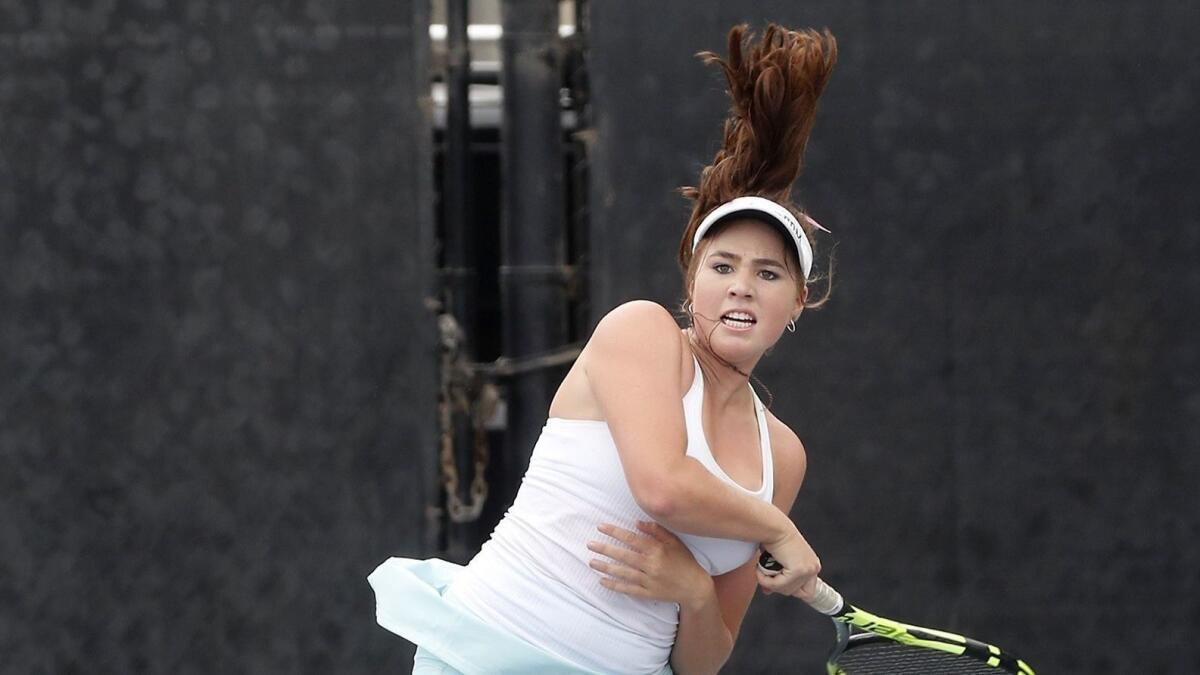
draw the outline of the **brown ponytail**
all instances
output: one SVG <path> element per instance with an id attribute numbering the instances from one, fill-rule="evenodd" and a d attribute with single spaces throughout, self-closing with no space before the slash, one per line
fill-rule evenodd
<path id="1" fill-rule="evenodd" d="M 708 51 L 698 54 L 706 64 L 718 64 L 725 74 L 733 107 L 725 123 L 723 144 L 710 165 L 701 170 L 699 187 L 681 187 L 681 193 L 695 204 L 680 243 L 679 260 L 688 290 L 694 275 L 692 241 L 695 231 L 706 214 L 717 206 L 738 196 L 753 195 L 769 198 L 800 214 L 799 208 L 790 201 L 791 187 L 803 168 L 803 158 L 816 115 L 818 101 L 830 77 L 837 58 L 836 40 L 827 29 L 821 33 L 813 30 L 792 31 L 771 23 L 756 43 L 745 24 L 733 27 L 728 35 L 728 60 Z M 805 217 L 797 217 L 812 244 L 812 226 Z M 805 305 L 813 308 L 824 303 L 828 296 L 828 285 L 822 297 Z M 805 284 L 797 263 L 794 267 L 799 284 Z M 832 258 L 825 278 L 832 272 Z M 795 259 L 792 246 L 786 247 Z"/>

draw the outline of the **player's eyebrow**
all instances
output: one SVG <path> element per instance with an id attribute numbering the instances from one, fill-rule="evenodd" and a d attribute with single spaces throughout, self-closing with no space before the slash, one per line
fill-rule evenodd
<path id="1" fill-rule="evenodd" d="M 755 258 L 751 262 L 758 265 L 766 265 L 786 268 L 782 263 L 772 258 Z M 742 260 L 741 256 L 727 251 L 719 250 L 712 253 L 711 256 L 718 256 L 730 259 L 734 262 L 739 262 Z"/>

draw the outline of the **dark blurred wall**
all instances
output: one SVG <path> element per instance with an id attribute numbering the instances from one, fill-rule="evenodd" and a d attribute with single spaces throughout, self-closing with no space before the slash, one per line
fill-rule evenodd
<path id="1" fill-rule="evenodd" d="M 433 470 L 419 453 L 434 447 L 436 332 L 424 299 L 433 294 L 434 254 L 428 76 L 428 7 L 423 1 L 257 3 L 222 1 L 0 2 L 0 532 L 0 672 L 374 672 L 405 669 L 409 648 L 374 624 L 374 603 L 365 575 L 387 555 L 422 553 L 426 475 Z"/>
<path id="2" fill-rule="evenodd" d="M 689 207 L 673 190 L 691 184 L 717 148 L 727 100 L 721 75 L 692 57 L 700 49 L 724 51 L 726 30 L 740 21 L 830 28 L 838 37 L 842 57 L 826 94 L 796 195 L 838 242 L 835 290 L 829 308 L 806 314 L 758 373 L 776 396 L 774 411 L 806 440 L 811 468 L 793 515 L 824 559 L 825 576 L 867 609 L 971 633 L 1012 648 L 1045 673 L 1177 673 L 1195 670 L 1187 635 L 1200 629 L 1200 425 L 1200 222 L 1200 128 L 1196 123 L 1200 85 L 1200 9 L 1190 3 L 892 2 L 841 0 L 834 2 L 643 2 L 611 1 L 590 3 L 590 71 L 597 143 L 592 160 L 592 320 L 621 301 L 644 296 L 676 307 L 682 292 L 673 256 Z M 764 598 L 753 605 L 728 672 L 817 672 L 833 636 L 827 621 L 788 599 Z M 817 263 L 824 272 L 830 237 Z"/>

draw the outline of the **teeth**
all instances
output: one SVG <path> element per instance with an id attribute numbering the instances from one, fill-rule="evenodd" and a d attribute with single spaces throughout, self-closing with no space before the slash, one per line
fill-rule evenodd
<path id="1" fill-rule="evenodd" d="M 722 318 L 725 318 L 740 321 L 753 321 L 753 317 L 749 314 L 738 312 L 732 312 L 727 314 Z"/>

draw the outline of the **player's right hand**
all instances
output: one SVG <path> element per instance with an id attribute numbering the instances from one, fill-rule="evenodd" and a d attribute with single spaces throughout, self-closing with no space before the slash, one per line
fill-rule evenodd
<path id="1" fill-rule="evenodd" d="M 774 542 L 764 542 L 761 547 L 782 566 L 782 571 L 773 574 L 760 567 L 758 571 L 758 582 L 766 594 L 777 593 L 804 598 L 812 595 L 815 590 L 816 579 L 822 567 L 819 558 L 798 530 L 794 529 L 781 539 Z"/>

